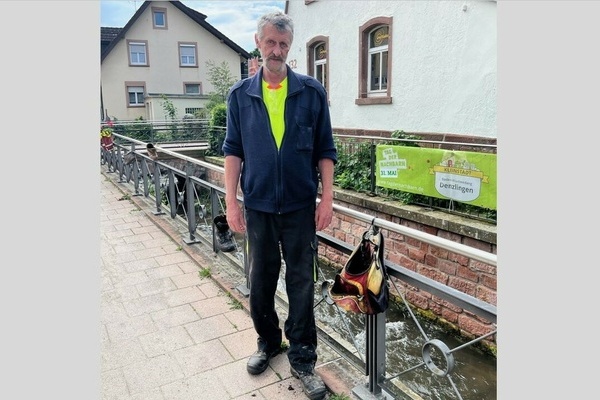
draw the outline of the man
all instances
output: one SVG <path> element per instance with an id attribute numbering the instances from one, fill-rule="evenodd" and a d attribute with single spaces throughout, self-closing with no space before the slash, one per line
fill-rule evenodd
<path id="1" fill-rule="evenodd" d="M 227 129 L 223 149 L 225 158 L 226 217 L 231 230 L 247 234 L 250 292 L 249 298 L 250 312 L 257 335 L 257 350 L 248 360 L 247 371 L 254 375 L 264 372 L 269 365 L 270 359 L 281 352 L 282 333 L 275 307 L 275 295 L 283 256 L 286 267 L 285 280 L 289 306 L 288 317 L 284 325 L 284 333 L 289 342 L 288 357 L 292 375 L 301 380 L 305 394 L 311 399 L 321 399 L 328 393 L 322 380 L 315 372 L 317 338 L 314 311 L 314 285 L 316 277 L 313 260 L 316 255 L 316 231 L 326 228 L 331 222 L 333 211 L 333 173 L 337 155 L 334 143 L 326 93 L 323 87 L 316 79 L 293 72 L 286 64 L 287 55 L 293 40 L 293 20 L 279 11 L 262 16 L 259 20 L 255 41 L 264 63 L 253 76 L 238 82 L 231 88 L 227 101 Z M 243 193 L 244 205 L 242 210 L 237 199 L 238 183 Z M 321 198 L 317 207 L 316 200 L 320 177 Z"/>

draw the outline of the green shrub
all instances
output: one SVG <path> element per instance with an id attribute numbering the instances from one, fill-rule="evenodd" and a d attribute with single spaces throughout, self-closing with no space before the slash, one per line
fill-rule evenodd
<path id="1" fill-rule="evenodd" d="M 222 146 L 225 136 L 225 132 L 227 112 L 226 103 L 222 103 L 214 106 L 211 110 L 211 116 L 209 124 L 210 125 L 209 132 L 209 148 L 206 152 L 206 155 L 211 156 L 222 156 Z"/>

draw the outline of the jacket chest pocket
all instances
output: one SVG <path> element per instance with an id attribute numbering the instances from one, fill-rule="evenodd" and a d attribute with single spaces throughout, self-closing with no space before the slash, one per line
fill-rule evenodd
<path id="1" fill-rule="evenodd" d="M 313 146 L 314 141 L 313 126 L 306 126 L 301 123 L 297 123 L 298 135 L 297 134 L 296 149 L 298 151 L 313 151 Z"/>

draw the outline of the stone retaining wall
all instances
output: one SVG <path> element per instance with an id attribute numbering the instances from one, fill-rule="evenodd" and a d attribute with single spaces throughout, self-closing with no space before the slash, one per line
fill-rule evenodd
<path id="1" fill-rule="evenodd" d="M 497 305 L 497 268 L 463 256 L 384 229 L 385 245 L 385 258 L 396 264 L 493 305 Z M 497 226 L 426 208 L 421 206 L 403 205 L 398 202 L 341 189 L 334 188 L 334 201 L 341 206 L 431 234 L 495 254 L 497 249 Z M 434 315 L 440 323 L 445 324 L 468 337 L 476 337 L 487 333 L 494 329 L 491 323 L 431 294 L 407 285 L 395 279 L 395 285 L 401 290 L 408 301 L 426 314 Z M 323 232 L 351 245 L 357 245 L 367 227 L 366 223 L 345 215 L 334 215 L 331 225 Z M 341 267 L 347 259 L 348 255 L 322 244 L 319 248 L 320 256 L 335 266 Z M 219 186 L 224 186 L 224 176 L 219 172 L 208 169 L 204 179 Z M 206 161 L 223 166 L 222 158 L 206 157 Z"/>

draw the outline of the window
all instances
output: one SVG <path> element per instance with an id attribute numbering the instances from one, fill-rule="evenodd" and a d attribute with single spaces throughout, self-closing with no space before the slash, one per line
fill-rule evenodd
<path id="1" fill-rule="evenodd" d="M 197 48 L 195 43 L 181 43 L 180 41 L 179 45 L 180 67 L 197 67 Z"/>
<path id="2" fill-rule="evenodd" d="M 185 113 L 187 114 L 196 115 L 196 113 L 201 113 L 203 109 L 204 108 L 200 108 L 195 107 L 191 108 L 185 108 Z"/>
<path id="3" fill-rule="evenodd" d="M 134 41 L 128 40 L 129 58 L 129 66 L 148 66 L 147 47 L 147 41 Z"/>
<path id="4" fill-rule="evenodd" d="M 368 82 L 368 92 L 373 93 L 385 92 L 387 88 L 388 62 L 388 52 L 389 30 L 387 26 L 382 26 L 373 30 L 369 36 L 369 65 L 368 69 L 369 73 Z"/>
<path id="5" fill-rule="evenodd" d="M 156 30 L 156 28 L 161 29 L 167 29 L 166 11 L 167 13 L 166 8 L 164 8 L 152 7 L 153 22 L 153 26 Z"/>
<path id="6" fill-rule="evenodd" d="M 144 99 L 145 87 L 144 83 L 136 82 L 126 83 L 127 95 L 127 101 L 128 107 L 144 107 Z"/>
<path id="7" fill-rule="evenodd" d="M 309 41 L 307 55 L 308 53 L 308 73 L 316 79 L 318 79 L 328 92 L 328 62 L 327 64 L 328 56 L 328 37 L 318 36 Z"/>
<path id="8" fill-rule="evenodd" d="M 202 94 L 201 85 L 200 83 L 184 83 L 184 94 L 198 95 Z"/>
<path id="9" fill-rule="evenodd" d="M 360 37 L 359 56 L 359 93 L 355 103 L 359 105 L 376 104 L 388 104 L 392 103 L 391 92 L 391 74 L 392 32 L 392 17 L 377 17 L 367 22 L 359 28 Z"/>

